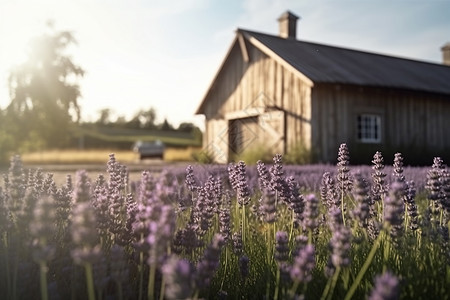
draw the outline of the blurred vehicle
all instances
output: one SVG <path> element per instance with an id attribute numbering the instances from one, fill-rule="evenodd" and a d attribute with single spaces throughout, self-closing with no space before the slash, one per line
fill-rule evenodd
<path id="1" fill-rule="evenodd" d="M 133 145 L 133 151 L 137 153 L 139 153 L 140 157 L 141 160 L 147 158 L 158 158 L 162 159 L 164 158 L 164 154 L 165 146 L 163 142 L 159 140 L 155 140 L 157 141 L 148 142 L 138 141 Z"/>

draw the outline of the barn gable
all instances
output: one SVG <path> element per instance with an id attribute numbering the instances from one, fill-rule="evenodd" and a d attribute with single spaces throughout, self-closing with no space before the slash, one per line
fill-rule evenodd
<path id="1" fill-rule="evenodd" d="M 450 148 L 450 133 L 446 133 L 444 128 L 450 128 L 450 67 L 442 65 L 313 43 L 297 40 L 292 30 L 296 17 L 287 13 L 280 18 L 280 32 L 284 37 L 270 35 L 242 29 L 237 29 L 235 38 L 196 113 L 206 115 L 206 124 L 204 138 L 204 148 L 219 162 L 231 161 L 236 154 L 254 147 L 264 147 L 278 153 L 285 153 L 297 145 L 301 145 L 315 152 L 319 161 L 331 162 L 335 160 L 335 152 L 341 142 L 347 142 L 358 153 L 373 153 L 377 150 L 424 148 L 442 151 Z"/>

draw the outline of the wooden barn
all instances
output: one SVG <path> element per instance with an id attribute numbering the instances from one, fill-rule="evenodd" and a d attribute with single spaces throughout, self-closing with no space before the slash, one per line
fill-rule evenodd
<path id="1" fill-rule="evenodd" d="M 220 67 L 199 106 L 196 113 L 205 115 L 204 149 L 219 163 L 228 162 L 244 151 L 262 147 L 274 153 L 287 153 L 299 147 L 310 150 L 316 162 L 335 162 L 340 143 L 347 143 L 354 163 L 369 163 L 376 150 L 382 151 L 385 158 L 397 152 L 402 152 L 407 163 L 416 164 L 423 163 L 430 164 L 433 156 L 442 156 L 446 162 L 450 162 L 450 43 L 442 47 L 444 62 L 440 64 L 431 63 L 297 40 L 296 35 L 297 16 L 287 11 L 279 19 L 279 36 L 239 29 Z"/>

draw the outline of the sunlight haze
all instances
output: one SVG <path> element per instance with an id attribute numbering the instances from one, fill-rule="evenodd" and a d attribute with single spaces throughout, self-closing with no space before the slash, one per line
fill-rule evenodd
<path id="1" fill-rule="evenodd" d="M 110 108 L 116 116 L 130 117 L 140 109 L 155 107 L 159 121 L 166 118 L 174 125 L 184 122 L 193 122 L 202 127 L 203 118 L 194 114 L 222 61 L 238 27 L 278 35 L 277 19 L 285 10 L 290 10 L 301 17 L 297 30 L 298 39 L 438 63 L 442 61 L 440 47 L 450 41 L 450 1 L 439 0 L 429 1 L 398 0 L 394 1 L 321 0 L 317 1 L 270 0 L 220 1 L 195 0 L 181 1 L 121 1 L 117 0 L 73 1 L 62 0 L 24 1 L 0 0 L 0 107 L 5 108 L 10 102 L 7 81 L 10 68 L 26 58 L 26 47 L 30 39 L 45 32 L 47 21 L 52 21 L 56 30 L 67 30 L 73 32 L 78 44 L 67 50 L 75 62 L 87 72 L 79 82 L 82 94 L 80 102 L 83 120 L 92 121 L 98 119 L 98 111 L 104 108 Z"/>

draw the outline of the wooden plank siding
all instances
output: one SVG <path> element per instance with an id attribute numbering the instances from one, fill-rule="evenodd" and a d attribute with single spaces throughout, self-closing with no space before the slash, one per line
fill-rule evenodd
<path id="1" fill-rule="evenodd" d="M 450 105 L 446 96 L 428 93 L 418 93 L 410 91 L 369 87 L 347 86 L 342 86 L 334 84 L 324 84 L 315 86 L 312 92 L 312 135 L 312 144 L 314 148 L 319 150 L 319 160 L 326 162 L 335 162 L 337 157 L 337 149 L 341 143 L 347 143 L 355 161 L 367 163 L 376 151 L 384 151 L 390 155 L 396 152 L 405 152 L 404 157 L 410 155 L 416 160 L 422 155 L 433 153 L 438 154 L 450 150 Z M 381 142 L 373 144 L 357 142 L 357 126 L 356 119 L 358 115 L 363 113 L 380 115 L 381 119 Z"/>
<path id="2" fill-rule="evenodd" d="M 266 112 L 275 109 L 280 109 L 286 112 L 284 120 L 285 124 L 278 128 L 284 128 L 285 132 L 279 134 L 286 138 L 283 148 L 283 152 L 300 142 L 307 146 L 311 144 L 311 87 L 280 64 L 250 44 L 247 44 L 249 63 L 244 60 L 239 46 L 237 42 L 231 49 L 228 57 L 207 96 L 205 101 L 206 133 L 204 137 L 204 145 L 208 145 L 214 142 L 219 130 L 216 125 L 207 124 L 211 122 L 217 124 L 217 120 L 224 119 L 228 116 L 239 115 L 243 118 L 247 114 L 252 117 L 255 109 L 259 110 L 261 115 Z M 258 143 L 263 144 L 263 139 L 265 135 L 261 134 L 261 141 L 255 141 L 255 147 Z"/>

